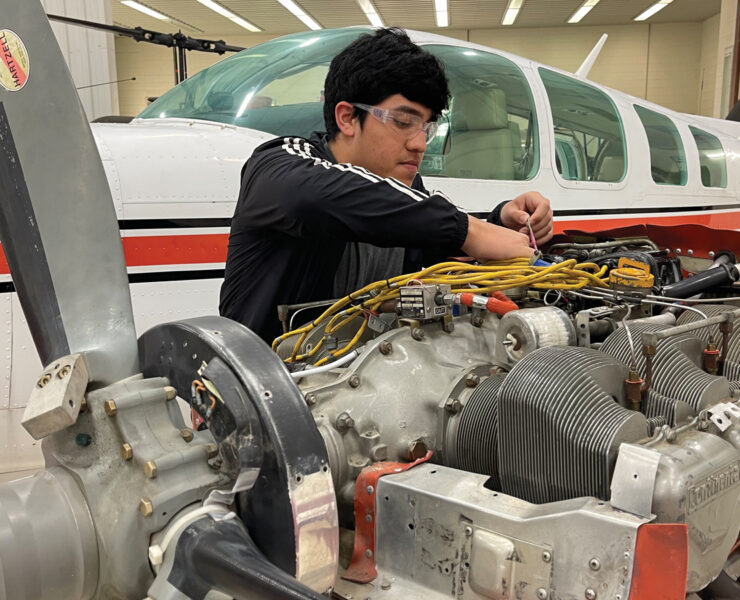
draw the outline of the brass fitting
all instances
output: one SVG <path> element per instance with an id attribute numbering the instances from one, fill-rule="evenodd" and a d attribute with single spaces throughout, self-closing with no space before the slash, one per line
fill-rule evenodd
<path id="1" fill-rule="evenodd" d="M 121 450 L 121 454 L 122 458 L 126 461 L 130 461 L 133 457 L 133 450 L 130 444 L 126 442 L 122 445 Z"/>

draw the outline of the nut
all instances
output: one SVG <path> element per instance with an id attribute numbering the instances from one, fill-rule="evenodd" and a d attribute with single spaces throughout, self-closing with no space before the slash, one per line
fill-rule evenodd
<path id="1" fill-rule="evenodd" d="M 381 341 L 378 347 L 379 351 L 384 355 L 388 355 L 392 353 L 393 349 L 392 343 L 387 340 Z"/>
<path id="2" fill-rule="evenodd" d="M 87 399 L 84 396 L 81 401 L 80 408 L 80 413 L 83 413 L 87 411 L 88 407 Z"/>
<path id="3" fill-rule="evenodd" d="M 359 387 L 360 383 L 360 379 L 359 375 L 355 374 L 349 378 L 348 382 L 350 386 L 350 387 L 355 388 Z"/>
<path id="4" fill-rule="evenodd" d="M 467 387 L 476 387 L 480 382 L 480 377 L 473 373 L 471 373 L 466 376 L 465 382 Z"/>
<path id="5" fill-rule="evenodd" d="M 104 407 L 106 414 L 110 417 L 114 416 L 117 412 L 117 407 L 115 401 L 111 399 L 105 401 Z"/>
<path id="6" fill-rule="evenodd" d="M 355 423 L 351 416 L 346 412 L 341 412 L 337 417 L 335 424 L 336 429 L 341 433 L 344 433 L 354 427 Z"/>
<path id="7" fill-rule="evenodd" d="M 158 472 L 157 466 L 154 461 L 147 461 L 144 466 L 144 471 L 147 478 L 152 479 L 156 477 Z"/>
<path id="8" fill-rule="evenodd" d="M 183 440 L 188 443 L 192 441 L 194 438 L 194 433 L 191 429 L 187 428 L 180 430 L 180 434 Z"/>
<path id="9" fill-rule="evenodd" d="M 597 592 L 592 588 L 587 588 L 585 591 L 585 596 L 586 600 L 596 600 L 597 596 Z"/>
<path id="10" fill-rule="evenodd" d="M 60 380 L 64 378 L 71 372 L 71 368 L 69 365 L 65 365 L 58 371 L 57 376 Z"/>
<path id="11" fill-rule="evenodd" d="M 318 401 L 317 397 L 315 393 L 308 393 L 305 397 L 306 403 L 310 406 L 314 406 L 317 402 Z"/>
<path id="12" fill-rule="evenodd" d="M 423 441 L 419 440 L 415 440 L 410 443 L 408 453 L 408 459 L 414 461 L 423 458 L 427 453 L 427 449 L 426 445 Z"/>
<path id="13" fill-rule="evenodd" d="M 142 515 L 146 517 L 151 516 L 153 512 L 153 504 L 149 498 L 141 498 L 139 506 L 139 510 Z"/>
<path id="14" fill-rule="evenodd" d="M 166 399 L 168 401 L 175 399 L 177 396 L 177 389 L 171 386 L 165 386 L 164 390 Z"/>
<path id="15" fill-rule="evenodd" d="M 371 558 L 373 557 L 373 553 L 372 550 L 368 549 L 365 551 L 365 555 L 367 558 Z"/>
<path id="16" fill-rule="evenodd" d="M 449 398 L 445 404 L 445 408 L 449 413 L 453 414 L 457 414 L 461 412 L 462 408 L 462 404 L 459 399 L 455 398 Z"/>
<path id="17" fill-rule="evenodd" d="M 130 461 L 133 457 L 133 450 L 130 444 L 126 442 L 122 445 L 121 450 L 121 455 L 124 461 Z"/>
<path id="18" fill-rule="evenodd" d="M 424 335 L 424 330 L 418 327 L 416 327 L 411 329 L 411 335 L 414 340 L 418 341 L 422 341 L 424 339 L 425 333 Z"/>
<path id="19" fill-rule="evenodd" d="M 46 386 L 50 381 L 52 376 L 48 374 L 44 374 L 38 381 L 37 383 L 37 387 L 42 388 Z"/>
<path id="20" fill-rule="evenodd" d="M 218 445 L 215 443 L 209 443 L 206 448 L 207 449 L 208 457 L 209 459 L 217 457 L 219 453 Z"/>

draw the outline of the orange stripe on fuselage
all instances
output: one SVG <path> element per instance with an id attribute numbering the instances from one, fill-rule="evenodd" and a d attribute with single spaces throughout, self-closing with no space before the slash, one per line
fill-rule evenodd
<path id="1" fill-rule="evenodd" d="M 208 264 L 223 264 L 226 259 L 228 240 L 228 233 L 214 234 L 151 235 L 121 238 L 127 267 Z M 588 219 L 569 218 L 555 221 L 554 227 L 555 233 L 576 229 L 585 232 L 596 232 L 634 225 L 643 225 L 647 223 L 666 226 L 692 224 L 708 226 L 715 229 L 726 230 L 740 229 L 740 211 L 724 213 L 700 213 L 688 215 L 655 217 L 620 217 Z M 0 274 L 10 274 L 9 267 L 5 256 L 0 248 Z"/>

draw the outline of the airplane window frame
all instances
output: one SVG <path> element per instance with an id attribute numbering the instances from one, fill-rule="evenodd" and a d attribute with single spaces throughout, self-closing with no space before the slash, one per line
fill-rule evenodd
<path id="1" fill-rule="evenodd" d="M 689 125 L 689 130 L 695 145 L 699 162 L 700 176 L 699 181 L 702 187 L 706 189 L 727 189 L 727 183 L 728 179 L 727 170 L 727 152 L 724 148 L 720 139 L 715 135 L 703 129 Z M 706 185 L 704 180 L 703 169 L 706 165 L 703 162 L 703 158 L 712 160 L 716 157 L 709 157 L 703 154 L 697 135 L 712 139 L 716 144 L 714 151 L 719 147 L 721 151 L 721 185 Z M 707 171 L 711 178 L 712 172 L 708 168 Z"/>
<path id="2" fill-rule="evenodd" d="M 688 166 L 685 148 L 678 128 L 671 118 L 666 115 L 638 104 L 632 104 L 648 140 L 648 146 L 650 150 L 651 168 L 651 179 L 656 185 L 678 187 L 685 187 L 688 183 Z M 668 133 L 676 145 L 676 149 L 678 153 L 678 160 L 672 161 L 679 166 L 681 178 L 679 183 L 673 183 L 666 181 L 658 181 L 656 178 L 653 151 L 654 146 L 650 131 L 641 111 L 657 121 L 663 121 L 667 130 L 662 133 Z M 654 128 L 660 126 L 652 123 L 650 127 Z"/>
<path id="3" fill-rule="evenodd" d="M 450 83 L 451 97 L 450 108 L 444 111 L 441 117 L 437 135 L 429 144 L 419 172 L 422 176 L 465 181 L 494 181 L 525 182 L 534 180 L 541 173 L 541 143 L 537 105 L 530 80 L 518 64 L 501 54 L 484 49 L 435 42 L 425 43 L 421 46 L 438 58 L 443 64 Z M 455 114 L 455 97 L 460 98 L 459 89 L 456 94 L 456 83 L 462 83 L 466 78 L 478 82 L 478 88 L 467 90 L 485 95 L 487 90 L 494 93 L 498 89 L 504 96 L 507 127 L 499 127 L 499 137 L 508 136 L 511 145 L 512 177 L 496 176 L 498 162 L 493 162 L 477 171 L 471 168 L 469 173 L 446 171 L 456 150 L 455 143 L 464 133 L 471 134 L 474 130 L 456 130 L 455 122 L 462 113 Z M 478 68 L 501 70 L 491 81 L 484 81 L 483 75 L 470 79 L 469 72 L 476 67 L 469 62 L 482 60 L 488 61 Z M 516 89 L 521 102 L 515 104 L 503 93 L 508 89 Z M 494 117 L 489 115 L 485 120 L 495 121 L 502 116 Z M 513 140 L 517 134 L 520 141 L 518 147 Z M 453 58 L 457 61 L 453 66 L 448 61 Z M 482 129 L 482 133 L 488 133 L 488 129 Z M 508 169 L 504 163 L 502 170 Z M 521 127 L 526 123 L 526 130 Z M 478 142 L 484 138 L 482 134 Z M 478 176 L 481 172 L 486 176 Z"/>
<path id="4" fill-rule="evenodd" d="M 620 188 L 626 186 L 629 169 L 629 154 L 623 116 L 615 101 L 605 90 L 569 75 L 547 67 L 537 66 L 537 71 L 544 94 L 544 99 L 549 109 L 553 171 L 558 182 L 565 187 L 579 187 L 585 185 L 597 189 L 601 188 L 608 189 Z M 623 167 L 619 179 L 610 180 L 592 179 L 593 173 L 597 171 L 597 164 L 600 160 L 602 168 L 604 159 L 613 155 L 606 154 L 610 140 L 606 140 L 590 133 L 584 128 L 572 128 L 567 121 L 557 119 L 552 93 L 562 93 L 564 84 L 583 90 L 579 97 L 597 96 L 602 108 L 606 107 L 614 118 L 611 123 L 617 126 L 613 140 L 621 142 L 621 155 L 612 156 L 623 159 Z M 583 178 L 578 172 L 572 175 L 563 171 L 563 155 L 566 144 L 572 152 L 578 151 L 582 154 L 576 162 L 579 170 L 586 169 L 587 177 Z M 575 107 L 568 110 L 579 117 L 587 117 L 587 112 Z M 593 154 L 589 153 L 589 148 L 593 149 Z"/>

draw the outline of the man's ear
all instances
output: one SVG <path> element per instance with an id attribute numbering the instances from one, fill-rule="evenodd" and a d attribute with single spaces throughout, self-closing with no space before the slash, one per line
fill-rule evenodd
<path id="1" fill-rule="evenodd" d="M 335 117 L 337 125 L 341 133 L 348 136 L 353 137 L 355 133 L 356 117 L 354 117 L 354 108 L 351 103 L 344 101 L 339 101 L 335 107 Z"/>

